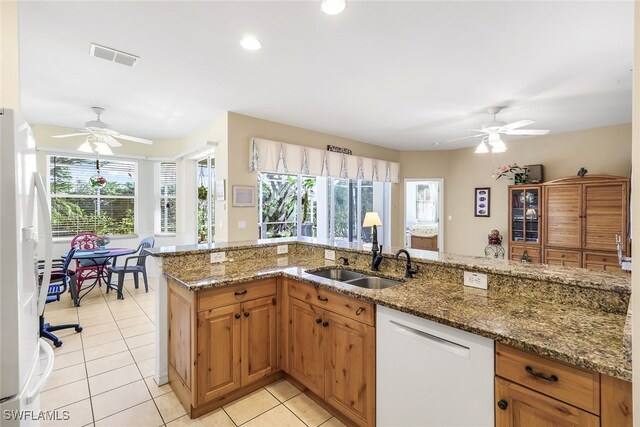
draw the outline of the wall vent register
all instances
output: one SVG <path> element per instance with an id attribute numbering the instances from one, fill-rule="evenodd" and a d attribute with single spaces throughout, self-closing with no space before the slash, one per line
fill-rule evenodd
<path id="1" fill-rule="evenodd" d="M 90 55 L 99 58 L 112 62 L 127 66 L 132 67 L 136 64 L 140 57 L 111 48 L 103 46 L 93 43 L 91 43 L 90 48 Z"/>

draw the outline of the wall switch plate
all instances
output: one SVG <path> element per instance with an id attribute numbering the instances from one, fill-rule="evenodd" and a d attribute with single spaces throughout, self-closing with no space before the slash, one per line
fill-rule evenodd
<path id="1" fill-rule="evenodd" d="M 238 221 L 238 229 L 241 230 L 246 229 L 246 221 Z"/>
<path id="2" fill-rule="evenodd" d="M 287 254 L 288 252 L 288 245 L 278 245 L 277 248 L 277 254 L 279 255 L 283 254 Z"/>
<path id="3" fill-rule="evenodd" d="M 325 259 L 335 261 L 336 257 L 336 254 L 334 250 L 325 250 Z"/>
<path id="4" fill-rule="evenodd" d="M 486 274 L 464 271 L 464 285 L 472 287 L 486 290 L 488 288 L 487 283 L 487 276 Z"/>
<path id="5" fill-rule="evenodd" d="M 210 254 L 210 262 L 213 263 L 220 263 L 225 261 L 226 257 L 226 253 L 224 252 L 213 252 L 211 253 Z"/>

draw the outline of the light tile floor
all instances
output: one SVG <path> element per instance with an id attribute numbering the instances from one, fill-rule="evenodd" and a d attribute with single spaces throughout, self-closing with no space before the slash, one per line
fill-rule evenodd
<path id="1" fill-rule="evenodd" d="M 54 348 L 55 358 L 54 370 L 41 395 L 41 410 L 68 411 L 69 420 L 42 422 L 43 427 L 89 426 L 104 427 L 210 426 L 231 427 L 239 426 L 282 427 L 339 427 L 344 425 L 291 384 L 284 380 L 272 384 L 195 420 L 190 420 L 169 385 L 158 387 L 153 377 L 155 366 L 155 297 L 153 288 L 145 294 L 143 286 L 136 290 L 132 281 L 125 281 L 125 300 L 117 300 L 115 292 L 105 293 L 103 288 L 94 289 L 82 301 L 81 307 L 75 308 L 68 297 L 59 302 L 46 305 L 45 320 L 53 324 L 80 323 L 84 330 L 80 334 L 71 329 L 56 332 L 64 344 L 59 348 Z"/>

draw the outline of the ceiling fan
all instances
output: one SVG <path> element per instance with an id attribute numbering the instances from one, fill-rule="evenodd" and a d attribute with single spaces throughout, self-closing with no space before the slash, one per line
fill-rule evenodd
<path id="1" fill-rule="evenodd" d="M 147 139 L 126 135 L 111 129 L 111 126 L 101 120 L 100 116 L 106 110 L 101 107 L 90 107 L 97 116 L 97 120 L 92 120 L 85 123 L 83 129 L 77 129 L 77 133 L 58 135 L 52 136 L 55 138 L 64 138 L 87 135 L 87 140 L 79 148 L 80 151 L 89 152 L 96 152 L 99 154 L 105 154 L 109 155 L 113 154 L 109 147 L 118 147 L 122 146 L 118 139 L 151 145 L 152 141 Z"/>
<path id="2" fill-rule="evenodd" d="M 448 142 L 463 140 L 472 138 L 483 137 L 475 152 L 478 153 L 488 153 L 489 149 L 486 144 L 490 144 L 492 153 L 500 153 L 506 151 L 506 146 L 499 135 L 535 136 L 548 134 L 550 130 L 524 129 L 519 129 L 536 122 L 532 120 L 522 120 L 510 123 L 496 120 L 496 116 L 504 107 L 492 107 L 487 110 L 488 113 L 493 115 L 493 121 L 482 125 L 480 129 L 467 129 L 479 133 L 475 135 L 449 140 Z"/>

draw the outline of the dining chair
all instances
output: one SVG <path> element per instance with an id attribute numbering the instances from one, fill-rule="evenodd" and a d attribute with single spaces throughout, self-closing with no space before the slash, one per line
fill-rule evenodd
<path id="1" fill-rule="evenodd" d="M 69 289 L 74 305 L 77 304 L 77 295 L 76 276 L 75 271 L 68 269 L 76 249 L 72 248 L 68 253 L 60 269 L 56 269 L 52 271 L 46 300 L 46 304 L 58 301 Z M 71 324 L 53 325 L 45 322 L 44 312 L 39 319 L 39 335 L 52 341 L 55 347 L 60 347 L 63 343 L 53 332 L 64 329 L 74 328 L 76 332 L 80 333 L 83 329 L 80 324 Z M 41 263 L 39 267 L 44 267 Z"/>
<path id="2" fill-rule="evenodd" d="M 153 247 L 155 243 L 155 239 L 152 237 L 147 237 L 142 239 L 136 251 L 136 255 L 127 257 L 125 260 L 124 265 L 118 267 L 114 258 L 113 265 L 108 266 L 107 287 L 107 291 L 108 293 L 111 285 L 111 278 L 114 273 L 118 275 L 118 286 L 117 284 L 118 299 L 124 299 L 123 294 L 124 277 L 126 273 L 133 273 L 135 288 L 139 288 L 139 274 L 141 273 L 143 277 L 145 288 L 145 292 L 148 292 L 148 282 L 146 268 L 146 259 L 149 254 L 146 251 L 146 249 Z M 136 259 L 135 264 L 130 265 L 129 262 Z"/>
<path id="3" fill-rule="evenodd" d="M 95 258 L 93 259 L 77 259 L 75 270 L 78 292 L 86 280 L 97 280 L 99 287 L 102 283 L 102 273 L 108 263 L 105 259 Z M 98 248 L 97 240 L 98 236 L 96 233 L 84 232 L 76 235 L 71 241 L 71 247 L 80 250 L 90 250 Z"/>

